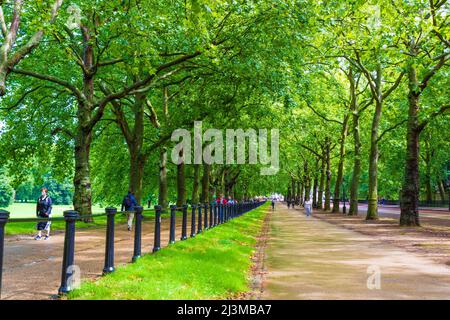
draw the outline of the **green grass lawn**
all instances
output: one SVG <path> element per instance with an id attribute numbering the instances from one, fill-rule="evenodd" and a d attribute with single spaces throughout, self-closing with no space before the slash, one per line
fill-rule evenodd
<path id="1" fill-rule="evenodd" d="M 36 203 L 14 203 L 5 209 L 10 212 L 10 218 L 36 218 Z M 73 209 L 73 206 L 69 205 L 52 205 L 52 217 L 62 217 L 64 211 Z M 94 205 L 92 208 L 93 213 L 99 213 L 104 212 L 104 208 Z"/>
<path id="2" fill-rule="evenodd" d="M 36 203 L 15 203 L 5 209 L 10 212 L 10 217 L 15 219 L 18 218 L 35 218 Z M 30 235 L 36 233 L 36 222 L 11 222 L 6 224 L 5 231 L 6 235 Z M 104 216 L 94 218 L 94 222 L 86 223 L 82 221 L 77 222 L 77 228 L 97 228 L 105 225 L 106 221 L 106 217 Z M 72 205 L 54 205 L 52 209 L 52 217 L 62 217 L 65 210 L 73 209 Z M 53 221 L 52 223 L 51 230 L 64 230 L 65 226 L 65 221 Z M 126 223 L 126 217 L 121 214 L 117 214 L 116 219 L 117 223 Z M 105 209 L 98 206 L 93 206 L 92 210 L 94 214 L 99 213 L 103 213 Z M 155 212 L 151 211 L 145 211 L 143 216 L 153 216 Z"/>
<path id="3" fill-rule="evenodd" d="M 120 267 L 115 272 L 95 281 L 87 281 L 78 289 L 69 294 L 68 299 L 215 299 L 223 299 L 240 293 L 249 291 L 251 258 L 256 242 L 256 237 L 259 233 L 269 204 L 266 204 L 238 218 L 232 220 L 227 223 L 202 233 L 193 238 L 186 241 L 180 241 L 154 254 L 145 255 L 135 263 Z"/>

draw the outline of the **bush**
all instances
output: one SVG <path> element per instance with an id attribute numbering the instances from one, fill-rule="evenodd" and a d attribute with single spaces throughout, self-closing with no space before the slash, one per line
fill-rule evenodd
<path id="1" fill-rule="evenodd" d="M 6 208 L 7 207 L 13 202 L 14 198 L 14 191 L 12 187 L 10 186 L 5 177 L 0 176 L 0 207 Z"/>

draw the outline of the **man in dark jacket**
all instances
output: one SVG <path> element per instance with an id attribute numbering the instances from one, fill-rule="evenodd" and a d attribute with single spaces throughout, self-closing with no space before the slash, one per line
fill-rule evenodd
<path id="1" fill-rule="evenodd" d="M 132 191 L 129 191 L 127 195 L 123 199 L 121 211 L 126 211 L 128 218 L 128 231 L 131 231 L 134 217 L 134 212 L 135 208 L 138 204 L 136 199 Z"/>
<path id="2" fill-rule="evenodd" d="M 36 214 L 37 218 L 50 218 L 52 209 L 52 199 L 47 195 L 48 190 L 45 188 L 41 188 L 41 195 L 37 201 Z M 44 239 L 48 241 L 50 234 L 50 229 L 51 221 L 41 221 L 37 223 L 36 227 L 38 231 L 38 235 L 35 238 L 35 240 L 40 240 L 42 237 L 42 230 L 46 230 L 46 235 Z"/>

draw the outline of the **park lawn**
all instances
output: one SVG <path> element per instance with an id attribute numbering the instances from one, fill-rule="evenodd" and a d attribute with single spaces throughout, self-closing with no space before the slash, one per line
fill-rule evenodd
<path id="1" fill-rule="evenodd" d="M 10 217 L 15 219 L 18 218 L 35 218 L 36 203 L 15 203 L 5 209 L 10 212 Z M 5 227 L 5 231 L 6 235 L 31 235 L 36 233 L 36 222 L 9 222 Z M 93 222 L 86 223 L 82 221 L 77 222 L 77 228 L 87 229 L 105 226 L 106 222 L 106 216 L 101 216 L 99 217 L 95 217 Z M 62 217 L 64 211 L 72 209 L 73 207 L 69 205 L 54 205 L 52 209 L 52 217 Z M 51 231 L 59 231 L 65 229 L 65 221 L 53 221 L 51 227 Z M 126 215 L 118 214 L 115 219 L 117 223 L 126 223 Z M 93 206 L 92 210 L 94 214 L 103 213 L 105 209 L 98 206 Z M 145 217 L 154 217 L 154 210 L 145 209 L 144 214 Z"/>
<path id="2" fill-rule="evenodd" d="M 206 231 L 187 241 L 180 241 L 154 254 L 146 254 L 135 263 L 119 267 L 115 272 L 95 281 L 91 280 L 83 282 L 80 288 L 75 290 L 69 294 L 68 299 L 105 300 L 142 299 L 146 300 L 181 299 L 225 299 L 250 290 L 251 257 L 268 208 L 266 204 L 238 218 L 232 220 L 227 223 Z"/>
<path id="3" fill-rule="evenodd" d="M 14 203 L 8 207 L 4 209 L 10 212 L 10 218 L 36 218 L 36 203 L 30 202 L 28 203 Z M 62 217 L 64 211 L 73 209 L 73 206 L 69 205 L 52 205 L 52 217 Z M 104 208 L 103 208 L 95 204 L 92 208 L 93 213 L 99 213 L 104 212 Z"/>

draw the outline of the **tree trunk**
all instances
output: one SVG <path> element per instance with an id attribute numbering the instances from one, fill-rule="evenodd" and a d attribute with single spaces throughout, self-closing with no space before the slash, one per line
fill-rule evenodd
<path id="1" fill-rule="evenodd" d="M 167 151 L 166 147 L 162 147 L 161 150 L 160 154 L 159 171 L 159 190 L 158 203 L 162 208 L 163 211 L 166 211 L 168 206 L 168 193 L 167 170 Z"/>
<path id="2" fill-rule="evenodd" d="M 400 225 L 405 226 L 420 226 L 418 209 L 419 193 L 419 138 L 420 134 L 418 118 L 419 102 L 419 93 L 417 92 L 418 82 L 415 68 L 411 66 L 409 70 L 409 91 L 408 98 L 409 106 L 407 130 L 407 144 L 405 170 L 404 180 L 402 189 L 401 206 Z"/>
<path id="3" fill-rule="evenodd" d="M 350 102 L 352 114 L 353 126 L 354 150 L 353 164 L 353 168 L 350 191 L 350 202 L 349 215 L 358 215 L 358 210 L 359 186 L 361 168 L 361 146 L 359 126 L 360 114 L 358 110 L 358 105 L 356 87 L 355 81 L 353 77 L 353 70 L 354 69 L 350 68 L 348 78 L 350 85 Z"/>
<path id="4" fill-rule="evenodd" d="M 313 193 L 312 204 L 313 208 L 317 208 L 317 200 L 318 182 L 318 177 L 317 172 L 314 173 L 313 184 Z"/>
<path id="5" fill-rule="evenodd" d="M 426 168 L 425 173 L 425 178 L 426 198 L 427 203 L 431 203 L 433 199 L 433 191 L 431 173 L 431 163 L 432 157 L 430 145 L 428 139 L 425 139 L 424 144 L 425 142 L 425 155 L 424 160 Z"/>
<path id="6" fill-rule="evenodd" d="M 129 190 L 134 194 L 137 201 L 140 205 L 142 202 L 142 190 L 143 180 L 145 161 L 141 154 L 134 149 L 130 151 L 130 162 L 129 185 Z"/>
<path id="7" fill-rule="evenodd" d="M 209 203 L 210 198 L 209 194 L 210 182 L 210 175 L 211 165 L 207 164 L 203 164 L 202 188 L 201 198 L 201 202 L 204 203 Z M 220 181 L 220 185 L 223 186 L 223 171 L 222 174 Z M 222 194 L 221 190 L 219 190 L 219 194 Z"/>
<path id="8" fill-rule="evenodd" d="M 144 114 L 143 105 L 145 96 L 139 94 L 135 96 L 135 103 L 133 107 L 134 117 L 134 125 L 132 131 L 127 128 L 123 128 L 122 132 L 126 130 L 129 132 L 125 136 L 129 151 L 130 157 L 129 189 L 133 192 L 138 203 L 142 204 L 142 190 L 144 170 L 146 160 L 146 156 L 143 155 L 142 146 L 143 148 L 144 130 Z"/>
<path id="9" fill-rule="evenodd" d="M 308 164 L 305 160 L 304 165 L 304 196 L 302 200 L 302 204 L 307 200 L 310 198 L 310 187 L 311 189 L 309 171 Z"/>
<path id="10" fill-rule="evenodd" d="M 354 157 L 352 178 L 351 183 L 350 198 L 350 202 L 349 215 L 357 215 L 358 213 L 359 184 L 360 180 L 361 168 L 361 147 L 359 127 L 359 114 L 355 113 L 353 115 L 353 126 L 354 148 Z"/>
<path id="11" fill-rule="evenodd" d="M 291 184 L 292 188 L 291 186 L 291 190 L 293 197 L 293 201 L 295 204 L 297 195 L 296 193 L 296 189 L 295 182 L 294 178 L 290 178 L 292 179 Z"/>
<path id="12" fill-rule="evenodd" d="M 374 115 L 372 123 L 371 136 L 371 146 L 369 160 L 369 180 L 368 203 L 368 207 L 367 211 L 366 220 L 374 220 L 378 219 L 378 194 L 377 189 L 378 159 L 379 155 L 378 146 L 378 134 L 380 121 L 381 117 L 382 107 L 382 103 L 379 101 L 377 101 Z"/>
<path id="13" fill-rule="evenodd" d="M 325 211 L 329 211 L 330 210 L 330 206 L 331 190 L 330 192 L 331 186 L 331 169 L 330 148 L 330 143 L 329 138 L 327 138 L 326 147 L 326 173 L 325 194 L 325 205 L 324 209 Z"/>
<path id="14" fill-rule="evenodd" d="M 343 182 L 343 173 L 345 157 L 345 143 L 347 135 L 348 129 L 348 125 L 349 115 L 346 115 L 342 126 L 340 142 L 340 151 L 338 167 L 337 175 L 335 184 L 333 202 L 333 208 L 332 213 L 339 213 L 340 193 L 340 188 Z"/>
<path id="15" fill-rule="evenodd" d="M 304 185 L 302 181 L 300 180 L 298 180 L 297 183 L 297 202 L 300 206 L 302 204 L 302 200 L 304 189 Z"/>
<path id="16" fill-rule="evenodd" d="M 200 173 L 201 165 L 199 164 L 195 164 L 194 167 L 193 189 L 192 192 L 191 203 L 194 204 L 198 203 L 199 199 L 199 191 L 200 177 Z"/>
<path id="17" fill-rule="evenodd" d="M 93 128 L 90 126 L 92 106 L 88 103 L 84 104 L 79 103 L 78 108 L 77 116 L 78 120 L 78 125 L 75 138 L 75 162 L 74 185 L 74 209 L 82 215 L 88 215 L 92 214 L 92 193 L 90 175 L 90 148 L 92 141 L 92 132 Z M 93 64 L 93 49 L 90 43 L 90 35 L 88 29 L 83 26 L 82 30 L 84 46 L 83 65 L 90 69 Z M 88 101 L 92 102 L 94 95 L 94 81 L 93 74 L 83 73 L 83 91 L 84 95 Z M 87 218 L 86 222 L 94 220 L 91 218 Z"/>
<path id="18" fill-rule="evenodd" d="M 323 196 L 324 190 L 325 172 L 325 160 L 323 157 L 321 160 L 320 179 L 318 193 L 317 207 L 318 209 L 322 209 L 323 207 Z"/>
<path id="19" fill-rule="evenodd" d="M 92 140 L 92 131 L 87 132 L 79 125 L 76 135 L 74 153 L 75 162 L 74 185 L 74 192 L 73 201 L 74 209 L 82 215 L 88 215 L 92 214 L 92 195 L 90 175 L 90 148 Z M 92 219 L 87 219 L 84 221 L 92 221 Z"/>
<path id="20" fill-rule="evenodd" d="M 177 201 L 176 203 L 177 207 L 181 207 L 184 204 L 186 204 L 186 196 L 185 173 L 185 166 L 184 161 L 177 165 Z M 183 156 L 183 150 L 180 150 L 179 157 L 182 158 Z"/>

